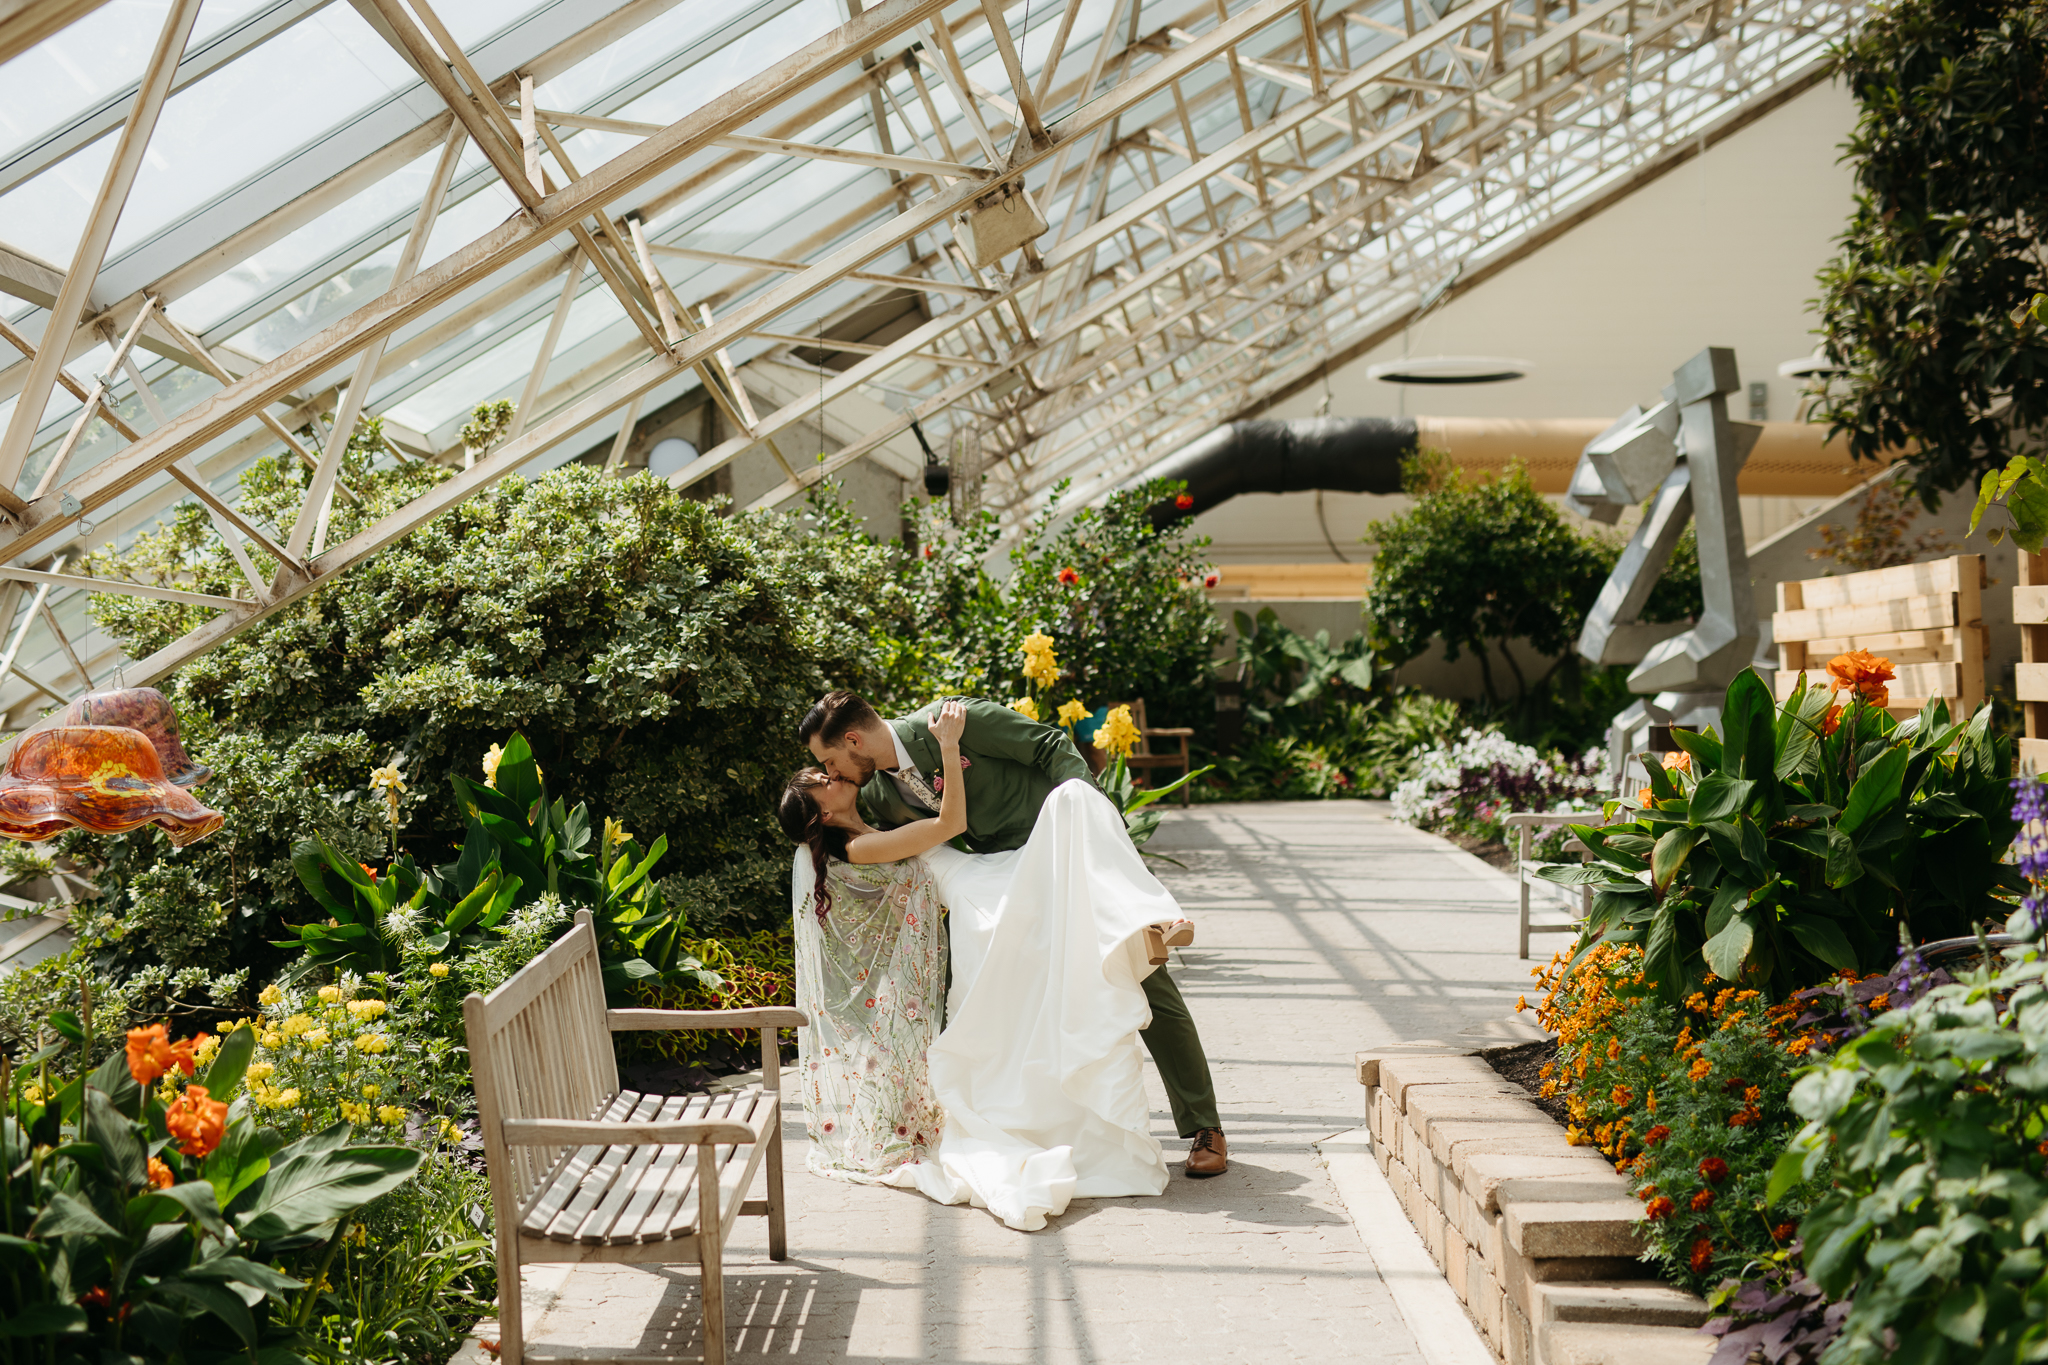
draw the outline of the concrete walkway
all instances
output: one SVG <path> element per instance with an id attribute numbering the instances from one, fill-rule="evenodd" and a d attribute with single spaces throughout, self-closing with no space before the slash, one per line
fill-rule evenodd
<path id="1" fill-rule="evenodd" d="M 1147 1067 L 1156 1134 L 1166 1143 L 1176 1178 L 1163 1198 L 1079 1201 L 1042 1233 L 1014 1233 L 977 1209 L 938 1207 L 911 1193 L 846 1185 L 806 1175 L 800 1111 L 789 1127 L 791 1261 L 768 1262 L 761 1220 L 742 1219 L 726 1265 L 733 1358 L 826 1361 L 1050 1362 L 1356 1360 L 1395 1365 L 1424 1359 L 1311 1143 L 1361 1124 L 1363 1100 L 1350 1059 L 1358 1047 L 1419 1037 L 1445 1037 L 1505 1016 L 1530 978 L 1515 954 L 1515 883 L 1464 852 L 1391 820 L 1381 802 L 1215 805 L 1169 815 L 1152 846 L 1187 865 L 1158 869 L 1198 925 L 1198 941 L 1174 966 L 1209 1050 L 1233 1157 L 1229 1174 L 1202 1183 L 1183 1179 L 1163 1092 Z M 529 1271 L 526 1286 L 532 1353 L 583 1357 L 693 1355 L 699 1350 L 694 1268 L 591 1267 Z"/>

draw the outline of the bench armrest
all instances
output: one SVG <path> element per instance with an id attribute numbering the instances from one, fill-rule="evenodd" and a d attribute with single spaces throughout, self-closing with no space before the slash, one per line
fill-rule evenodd
<path id="1" fill-rule="evenodd" d="M 560 1119 L 507 1119 L 502 1122 L 503 1141 L 512 1146 L 531 1145 L 554 1146 L 591 1145 L 603 1146 L 698 1145 L 709 1143 L 748 1144 L 763 1141 L 779 1123 L 779 1097 L 771 1095 L 759 1118 L 752 1123 L 727 1120 L 687 1120 L 642 1122 L 620 1121 L 583 1121 Z"/>
<path id="2" fill-rule="evenodd" d="M 1196 731 L 1189 727 L 1147 727 L 1140 730 L 1141 735 L 1148 737 L 1192 737 Z"/>
<path id="3" fill-rule="evenodd" d="M 810 1021 L 804 1012 L 792 1007 L 762 1007 L 753 1009 L 711 1010 L 607 1009 L 606 1018 L 610 1031 L 700 1030 L 805 1027 Z"/>

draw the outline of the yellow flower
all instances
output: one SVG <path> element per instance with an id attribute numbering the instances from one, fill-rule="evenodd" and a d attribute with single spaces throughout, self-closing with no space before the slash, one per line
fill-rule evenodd
<path id="1" fill-rule="evenodd" d="M 1061 672 L 1054 650 L 1054 639 L 1041 632 L 1035 632 L 1023 641 L 1022 652 L 1025 657 L 1023 672 L 1026 679 L 1043 687 L 1049 687 L 1059 678 Z"/>
<path id="2" fill-rule="evenodd" d="M 300 1045 L 307 1050 L 316 1050 L 322 1047 L 329 1041 L 331 1036 L 328 1030 L 324 1028 L 314 1028 L 304 1033 L 300 1039 Z"/>
<path id="3" fill-rule="evenodd" d="M 403 1122 L 406 1112 L 402 1107 L 391 1105 L 379 1106 L 376 1112 L 377 1119 L 381 1123 L 394 1126 Z"/>
<path id="4" fill-rule="evenodd" d="M 443 1118 L 440 1134 L 443 1139 L 452 1143 L 459 1143 L 462 1139 L 462 1131 L 454 1121 Z"/>
<path id="5" fill-rule="evenodd" d="M 342 1117 L 349 1122 L 355 1124 L 367 1123 L 371 1112 L 368 1106 L 359 1104 L 349 1101 L 340 1101 L 337 1107 Z"/>
<path id="6" fill-rule="evenodd" d="M 267 1062 L 255 1062 L 250 1064 L 245 1073 L 245 1077 L 253 1086 L 267 1080 L 275 1071 L 274 1064 Z"/>
<path id="7" fill-rule="evenodd" d="M 363 1098 L 367 1100 L 373 1100 L 384 1093 L 384 1087 L 380 1085 L 365 1085 L 363 1089 Z"/>
<path id="8" fill-rule="evenodd" d="M 620 820 L 607 816 L 604 829 L 604 843 L 607 848 L 630 841 L 634 838 L 630 831 L 626 830 Z"/>
<path id="9" fill-rule="evenodd" d="M 361 999 L 349 1002 L 347 1007 L 348 1013 L 361 1021 L 369 1021 L 383 1016 L 387 1011 L 386 1001 L 372 999 Z"/>
<path id="10" fill-rule="evenodd" d="M 1059 707 L 1057 714 L 1057 721 L 1063 727 L 1070 729 L 1081 720 L 1086 718 L 1090 713 L 1089 709 L 1077 699 L 1070 699 Z"/>
<path id="11" fill-rule="evenodd" d="M 193 1050 L 194 1061 L 202 1065 L 208 1063 L 219 1052 L 220 1042 L 218 1036 L 208 1035 L 199 1039 Z"/>
<path id="12" fill-rule="evenodd" d="M 262 1046 L 268 1049 L 276 1049 L 282 1047 L 287 1038 L 284 1034 L 275 1030 L 264 1032 L 260 1040 Z"/>
<path id="13" fill-rule="evenodd" d="M 1094 743 L 1097 748 L 1114 757 L 1127 757 L 1140 739 L 1129 705 L 1121 705 L 1112 709 L 1098 731 Z"/>
<path id="14" fill-rule="evenodd" d="M 43 1101 L 43 1093 L 40 1085 L 30 1084 L 24 1087 L 23 1094 L 28 1103 L 40 1105 Z"/>
<path id="15" fill-rule="evenodd" d="M 295 1037 L 314 1027 L 315 1022 L 311 1017 L 301 1013 L 288 1017 L 280 1023 L 279 1030 L 285 1038 Z"/>
<path id="16" fill-rule="evenodd" d="M 1011 703 L 1009 708 L 1035 722 L 1040 720 L 1040 715 L 1036 701 L 1029 696 L 1015 700 Z"/>
<path id="17" fill-rule="evenodd" d="M 340 1002 L 343 997 L 341 988 L 336 985 L 328 985 L 320 988 L 318 992 L 318 999 L 324 1004 L 332 1004 Z"/>
<path id="18" fill-rule="evenodd" d="M 407 788 L 402 776 L 400 760 L 393 759 L 388 765 L 371 770 L 370 785 L 373 790 L 382 790 L 394 796 L 403 793 Z"/>
<path id="19" fill-rule="evenodd" d="M 495 790 L 495 780 L 503 755 L 502 747 L 494 742 L 482 757 L 482 769 L 487 785 Z"/>
<path id="20" fill-rule="evenodd" d="M 448 964 L 441 962 L 436 962 L 429 965 L 428 971 L 431 976 L 437 979 L 446 978 L 450 973 L 450 968 Z"/>
<path id="21" fill-rule="evenodd" d="M 274 1006 L 282 1002 L 284 998 L 284 994 L 280 987 L 273 983 L 265 987 L 259 996 L 259 1003 L 265 1006 Z"/>
<path id="22" fill-rule="evenodd" d="M 298 1088 L 294 1087 L 288 1089 L 267 1091 L 260 1100 L 264 1107 L 274 1110 L 279 1110 L 295 1107 L 300 1103 L 301 1094 Z"/>
<path id="23" fill-rule="evenodd" d="M 355 1038 L 355 1045 L 358 1050 L 368 1055 L 381 1055 L 389 1050 L 389 1042 L 385 1036 L 375 1033 L 365 1033 Z"/>

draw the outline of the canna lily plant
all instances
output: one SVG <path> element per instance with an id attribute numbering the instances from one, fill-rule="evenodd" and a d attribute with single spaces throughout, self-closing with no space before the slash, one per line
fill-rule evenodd
<path id="1" fill-rule="evenodd" d="M 422 1154 L 405 1146 L 353 1146 L 345 1122 L 292 1143 L 257 1125 L 241 1085 L 256 1043 L 253 1029 L 237 1028 L 223 1039 L 168 1040 L 163 1025 L 129 1031 L 126 1048 L 90 1072 L 64 1078 L 54 1070 L 67 1058 L 91 1055 L 90 1007 L 49 1019 L 58 1040 L 13 1066 L 0 1059 L 0 1361 L 71 1363 L 178 1359 L 200 1365 L 236 1360 L 295 1365 L 314 1352 L 306 1328 L 319 1302 L 319 1282 L 356 1210 L 411 1178 Z M 311 1283 L 284 1268 L 300 1259 L 312 1261 Z"/>
<path id="2" fill-rule="evenodd" d="M 1887 712 L 1890 664 L 1861 652 L 1834 660 L 1826 687 L 1801 679 L 1791 698 L 1776 706 L 1758 675 L 1746 670 L 1726 689 L 1723 733 L 1673 731 L 1681 751 L 1668 766 L 1645 754 L 1649 783 L 1634 800 L 1607 803 L 1607 825 L 1571 827 L 1592 853 L 1584 866 L 1554 865 L 1538 873 L 1549 881 L 1594 888 L 1592 912 L 1577 953 L 1598 942 L 1642 944 L 1646 974 L 1674 1005 L 1702 986 L 1707 976 L 1764 990 L 1779 999 L 1838 970 L 1869 971 L 1889 964 L 1896 944 L 1968 934 L 1984 920 L 2005 920 L 2024 885 L 2016 869 L 2000 861 L 2016 829 L 2009 810 L 2010 741 L 1992 731 L 1989 705 L 1963 723 L 1953 722 L 1940 698 L 1902 722 Z"/>

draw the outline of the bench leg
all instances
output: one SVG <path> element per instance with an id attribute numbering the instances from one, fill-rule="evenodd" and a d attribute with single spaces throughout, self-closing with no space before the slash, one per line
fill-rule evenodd
<path id="1" fill-rule="evenodd" d="M 703 1328 L 702 1359 L 705 1365 L 725 1365 L 727 1360 L 722 1277 L 722 1220 L 718 1204 L 719 1174 L 716 1162 L 716 1144 L 707 1142 L 698 1146 L 700 1203 L 698 1241 Z"/>
<path id="2" fill-rule="evenodd" d="M 498 1359 L 501 1365 L 523 1365 L 523 1317 L 522 1276 L 516 1246 L 516 1235 L 508 1238 L 501 1233 L 499 1237 L 498 1276 L 498 1312 L 500 1338 Z"/>
<path id="3" fill-rule="evenodd" d="M 783 1151 L 782 1135 L 778 1121 L 778 1130 L 769 1140 L 771 1144 L 765 1155 L 766 1173 L 766 1196 L 770 1259 L 776 1261 L 786 1260 L 788 1256 L 784 1206 Z"/>

